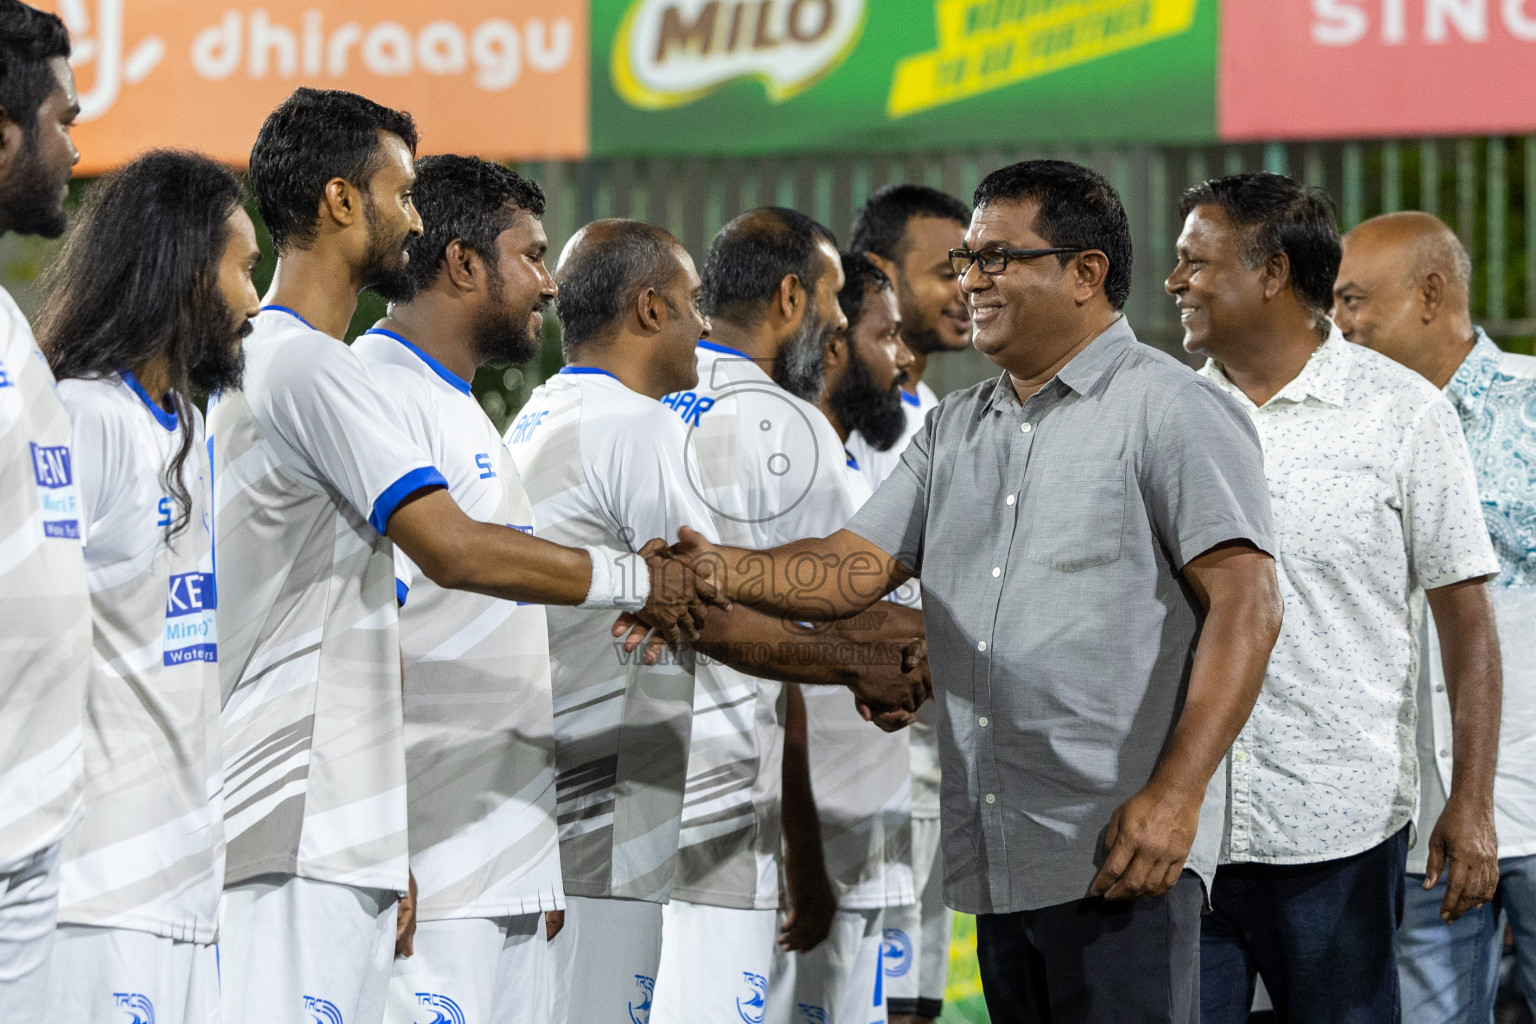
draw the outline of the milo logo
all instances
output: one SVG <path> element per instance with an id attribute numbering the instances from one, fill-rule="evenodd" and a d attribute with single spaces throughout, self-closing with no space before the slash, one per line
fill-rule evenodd
<path id="1" fill-rule="evenodd" d="M 740 78 L 761 81 L 771 102 L 781 102 L 799 94 L 840 64 L 857 42 L 865 20 L 865 0 L 634 0 L 626 13 L 612 47 L 611 71 L 616 91 L 633 106 L 645 109 L 664 109 L 688 103 Z"/>

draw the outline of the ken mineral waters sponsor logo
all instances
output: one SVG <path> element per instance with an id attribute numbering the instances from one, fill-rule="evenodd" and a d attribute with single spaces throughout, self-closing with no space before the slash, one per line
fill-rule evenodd
<path id="1" fill-rule="evenodd" d="M 67 445 L 49 446 L 30 443 L 35 478 L 38 488 L 44 537 L 79 540 L 78 505 L 73 483 L 71 453 Z"/>
<path id="2" fill-rule="evenodd" d="M 173 666 L 195 661 L 217 662 L 217 643 L 215 619 L 217 600 L 214 576 L 210 573 L 194 572 L 170 576 L 165 624 L 163 665 Z"/>

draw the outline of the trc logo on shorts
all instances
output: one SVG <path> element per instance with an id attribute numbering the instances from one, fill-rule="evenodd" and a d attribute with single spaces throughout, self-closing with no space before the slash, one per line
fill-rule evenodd
<path id="1" fill-rule="evenodd" d="M 422 992 L 416 994 L 419 1005 L 432 1011 L 435 1015 L 431 1021 L 423 1022 L 423 1024 L 466 1024 L 466 1018 L 458 1004 L 448 997 L 438 994 Z"/>
<path id="2" fill-rule="evenodd" d="M 633 1001 L 628 1004 L 629 1014 L 632 1024 L 649 1024 L 655 981 L 653 977 L 641 975 L 634 975 L 635 982 L 642 999 L 641 1003 L 637 1006 Z"/>
<path id="3" fill-rule="evenodd" d="M 739 996 L 736 1001 L 739 1016 L 745 1024 L 763 1024 L 767 981 L 764 976 L 749 972 L 743 972 L 743 981 L 748 991 L 748 996 L 745 1001 Z"/>
<path id="4" fill-rule="evenodd" d="M 797 1007 L 798 1015 L 795 1024 L 830 1024 L 830 1015 L 825 1008 L 809 1004 L 799 1003 Z"/>
<path id="5" fill-rule="evenodd" d="M 888 928 L 883 930 L 882 960 L 884 964 L 884 972 L 886 977 L 902 977 L 908 973 L 912 965 L 912 945 L 910 937 L 902 929 Z"/>
<path id="6" fill-rule="evenodd" d="M 311 1016 L 310 1024 L 345 1024 L 342 1013 L 334 1003 L 319 997 L 303 995 L 305 1009 Z"/>
<path id="7" fill-rule="evenodd" d="M 126 1011 L 132 1016 L 128 1024 L 155 1024 L 155 1013 L 152 1003 L 149 998 L 141 993 L 113 993 L 116 1007 Z"/>

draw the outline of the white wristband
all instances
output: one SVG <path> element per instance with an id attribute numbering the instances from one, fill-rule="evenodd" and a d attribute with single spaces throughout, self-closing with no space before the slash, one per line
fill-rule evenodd
<path id="1" fill-rule="evenodd" d="M 584 610 L 619 610 L 633 612 L 643 608 L 649 597 L 651 583 L 649 567 L 637 553 L 600 546 L 585 546 L 591 562 L 591 583 L 585 600 L 577 607 Z"/>

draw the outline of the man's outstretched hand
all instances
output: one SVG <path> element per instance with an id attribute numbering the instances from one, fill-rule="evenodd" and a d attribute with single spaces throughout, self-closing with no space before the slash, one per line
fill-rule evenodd
<path id="1" fill-rule="evenodd" d="M 645 544 L 638 553 L 646 562 L 650 572 L 650 591 L 646 605 L 633 615 L 637 625 L 643 624 L 645 631 L 653 630 L 676 651 L 686 643 L 697 640 L 709 606 L 728 608 L 729 604 L 711 579 L 698 575 L 688 561 L 673 554 L 663 539 L 655 538 Z M 648 657 L 648 663 L 656 659 Z"/>
<path id="2" fill-rule="evenodd" d="M 856 707 L 862 717 L 888 732 L 895 732 L 916 722 L 916 712 L 923 702 L 932 698 L 932 685 L 924 638 L 913 638 L 902 647 L 899 663 L 867 665 L 859 675 L 859 680 L 852 688 Z"/>

